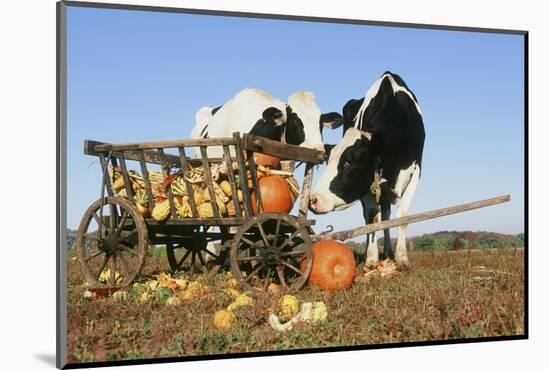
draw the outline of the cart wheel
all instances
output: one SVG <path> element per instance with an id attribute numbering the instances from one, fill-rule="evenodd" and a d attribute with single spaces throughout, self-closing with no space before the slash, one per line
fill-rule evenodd
<path id="1" fill-rule="evenodd" d="M 143 217 L 132 203 L 125 199 L 117 197 L 104 198 L 102 215 L 100 219 L 101 199 L 93 203 L 85 213 L 79 227 L 76 238 L 76 252 L 85 276 L 89 283 L 96 287 L 126 287 L 140 274 L 145 262 L 146 254 L 146 249 L 148 245 L 147 230 Z"/>
<path id="2" fill-rule="evenodd" d="M 202 238 L 190 238 L 188 243 L 168 243 L 166 246 L 167 256 L 170 267 L 173 272 L 180 271 L 188 271 L 194 267 L 197 260 L 201 266 L 208 267 L 212 264 L 217 265 L 223 265 L 227 257 L 227 253 L 223 247 L 218 251 L 212 251 L 207 248 L 208 244 L 208 240 Z M 203 233 L 207 231 L 207 227 L 200 227 L 195 231 Z"/>
<path id="3" fill-rule="evenodd" d="M 305 283 L 311 271 L 313 257 L 311 241 L 307 229 L 298 223 L 295 217 L 282 213 L 265 213 L 252 218 L 241 227 L 233 239 L 230 252 L 231 270 L 243 289 L 249 289 L 252 285 L 265 290 L 274 277 L 284 290 L 288 289 L 292 291 L 299 290 Z M 304 258 L 308 260 L 304 271 L 299 270 L 300 263 Z"/>

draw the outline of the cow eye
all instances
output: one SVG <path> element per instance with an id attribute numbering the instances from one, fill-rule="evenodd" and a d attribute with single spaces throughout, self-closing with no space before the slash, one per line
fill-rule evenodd
<path id="1" fill-rule="evenodd" d="M 345 168 L 346 167 L 348 167 L 353 163 L 349 160 L 345 160 L 343 164 Z"/>

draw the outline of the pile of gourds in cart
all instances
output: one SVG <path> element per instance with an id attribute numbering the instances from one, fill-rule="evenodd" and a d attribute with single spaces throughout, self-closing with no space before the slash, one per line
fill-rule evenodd
<path id="1" fill-rule="evenodd" d="M 160 171 L 149 171 L 149 178 L 155 202 L 154 209 L 150 212 L 143 176 L 133 170 L 127 171 L 135 194 L 133 200 L 140 213 L 146 218 L 151 217 L 157 221 L 163 221 L 169 218 L 171 213 L 168 198 L 168 190 L 174 196 L 177 218 L 189 218 L 193 217 L 189 198 L 193 197 L 200 218 L 210 218 L 214 217 L 210 193 L 207 187 L 204 167 L 198 166 L 185 172 L 179 171 L 168 176 L 164 177 Z M 254 157 L 262 202 L 265 212 L 279 212 L 288 213 L 292 208 L 299 194 L 299 184 L 291 172 L 279 170 L 280 158 L 255 152 Z M 232 191 L 226 163 L 218 163 L 210 166 L 213 189 L 215 193 L 216 204 L 222 217 L 236 217 L 236 212 L 232 197 Z M 110 170 L 110 176 L 113 190 L 121 197 L 127 198 L 126 190 L 121 168 L 115 167 Z M 237 196 L 244 218 L 243 193 L 240 187 L 241 182 L 237 173 L 236 178 Z M 248 170 L 246 174 L 249 189 L 253 189 L 252 173 Z M 252 205 L 254 214 L 257 214 L 255 196 L 252 191 Z M 185 180 L 192 185 L 192 194 L 188 194 Z M 238 164 L 233 162 L 233 171 L 238 171 Z"/>

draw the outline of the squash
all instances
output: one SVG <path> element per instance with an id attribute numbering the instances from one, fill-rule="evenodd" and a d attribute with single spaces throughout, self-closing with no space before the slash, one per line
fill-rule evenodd
<path id="1" fill-rule="evenodd" d="M 259 184 L 260 196 L 262 201 L 264 212 L 280 212 L 287 213 L 292 209 L 293 203 L 291 193 L 288 185 L 282 176 L 267 176 L 259 179 Z M 256 204 L 255 194 L 252 190 L 252 195 L 251 197 L 254 216 L 259 213 Z"/>
<path id="2" fill-rule="evenodd" d="M 339 289 L 348 288 L 352 284 L 356 268 L 354 257 L 350 249 L 344 244 L 340 242 L 331 240 L 324 240 L 313 244 L 313 262 L 311 272 L 309 278 L 309 285 L 317 285 L 321 290 L 333 291 Z M 303 259 L 300 266 L 301 270 L 304 271 L 307 264 L 307 259 Z"/>
<path id="3" fill-rule="evenodd" d="M 233 326 L 235 319 L 234 313 L 226 309 L 223 309 L 216 312 L 213 317 L 213 324 L 216 329 L 221 330 L 227 330 L 231 328 Z"/>
<path id="4" fill-rule="evenodd" d="M 254 161 L 256 165 L 262 165 L 266 167 L 275 168 L 279 168 L 280 166 L 280 158 L 273 156 L 257 152 L 255 152 L 253 156 L 254 157 Z"/>
<path id="5" fill-rule="evenodd" d="M 300 310 L 300 302 L 295 296 L 291 295 L 283 295 L 279 300 L 277 304 L 277 313 L 281 321 L 284 322 L 291 320 Z"/>

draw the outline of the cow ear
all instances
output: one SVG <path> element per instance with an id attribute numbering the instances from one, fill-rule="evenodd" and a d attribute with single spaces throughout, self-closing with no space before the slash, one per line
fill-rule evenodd
<path id="1" fill-rule="evenodd" d="M 337 145 L 331 144 L 324 144 L 324 159 L 327 164 L 330 157 L 330 156 L 332 149 Z"/>
<path id="2" fill-rule="evenodd" d="M 320 125 L 321 125 L 326 128 L 334 129 L 340 127 L 343 123 L 343 118 L 339 113 L 335 112 L 329 112 L 331 113 L 327 113 L 321 114 L 320 119 Z"/>
<path id="3" fill-rule="evenodd" d="M 283 112 L 279 109 L 275 107 L 270 107 L 265 110 L 262 114 L 263 119 L 268 123 L 273 125 L 276 126 L 283 124 Z"/>

